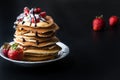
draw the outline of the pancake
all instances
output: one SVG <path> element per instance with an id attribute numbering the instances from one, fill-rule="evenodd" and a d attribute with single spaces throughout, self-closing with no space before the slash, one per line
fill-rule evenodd
<path id="1" fill-rule="evenodd" d="M 56 37 L 55 36 L 47 37 L 43 37 L 35 36 L 31 36 L 19 35 L 14 35 L 15 38 L 23 38 L 31 40 L 40 40 L 41 41 L 51 39 L 52 37 Z"/>
<path id="2" fill-rule="evenodd" d="M 28 53 L 24 54 L 24 56 L 31 57 L 42 57 L 51 56 L 55 56 L 59 53 L 51 54 L 43 54 L 45 55 L 41 54 L 37 54 L 31 53 Z"/>
<path id="3" fill-rule="evenodd" d="M 35 41 L 42 42 L 47 41 L 51 39 L 51 37 L 43 38 L 45 37 L 41 38 L 37 37 L 33 37 L 21 36 L 23 35 L 19 36 L 13 35 L 15 36 L 14 40 L 16 38 L 20 40 L 20 41 L 33 42 L 37 42 Z"/>
<path id="4" fill-rule="evenodd" d="M 54 35 L 55 32 L 53 31 L 49 31 L 44 33 L 40 33 L 34 32 L 36 33 L 29 31 L 23 30 L 21 31 L 17 29 L 15 33 L 16 36 L 22 36 L 20 35 L 31 37 L 37 37 L 35 36 L 42 37 L 52 37 L 50 36 Z"/>
<path id="5" fill-rule="evenodd" d="M 60 41 L 56 38 L 54 38 L 50 40 L 40 43 L 34 42 L 24 42 L 20 40 L 15 38 L 14 41 L 19 44 L 23 46 L 30 46 L 39 47 L 43 47 L 51 45 L 56 44 L 56 42 Z"/>
<path id="6" fill-rule="evenodd" d="M 20 34 L 15 34 L 16 36 L 20 36 L 33 37 L 51 37 L 56 33 L 45 34 L 41 34 L 31 33 L 27 33 L 22 35 Z"/>
<path id="7" fill-rule="evenodd" d="M 25 26 L 20 26 L 18 25 L 16 29 L 17 30 L 18 29 L 20 31 L 27 30 L 25 31 L 30 31 L 36 33 L 34 32 L 41 33 L 45 33 L 51 31 L 55 31 L 59 29 L 57 25 L 55 24 L 52 25 L 54 26 L 47 28 L 36 28 Z"/>
<path id="8" fill-rule="evenodd" d="M 31 33 L 28 33 L 24 34 L 25 36 L 32 37 L 36 36 L 39 37 L 50 37 L 54 35 L 54 33 L 46 34 L 41 34 Z"/>
<path id="9" fill-rule="evenodd" d="M 53 47 L 55 48 L 49 49 L 40 49 L 36 48 L 35 50 L 35 48 L 31 49 L 28 48 L 24 50 L 24 54 L 30 54 L 33 55 L 31 54 L 35 55 L 33 54 L 40 55 L 49 55 L 56 54 L 58 51 L 59 53 L 59 51 L 61 48 L 57 46 Z"/>
<path id="10" fill-rule="evenodd" d="M 47 50 L 52 49 L 56 47 L 58 45 L 52 44 L 54 45 L 51 45 L 43 47 L 38 47 L 30 46 L 26 46 L 22 47 L 24 48 L 24 50 L 31 49 L 37 49 L 41 50 L 39 49 L 44 50 L 42 49 Z M 21 47 L 23 46 L 19 46 Z"/>
<path id="11" fill-rule="evenodd" d="M 16 38 L 13 38 L 22 42 L 33 42 L 37 43 L 35 42 L 41 43 L 52 39 L 53 40 L 54 39 L 55 41 L 55 39 L 59 41 L 60 40 L 56 37 L 55 36 L 50 38 L 34 38 L 36 37 L 33 38 L 29 37 L 25 37 L 21 36 L 22 37 L 17 36 Z"/>
<path id="12" fill-rule="evenodd" d="M 50 60 L 56 58 L 56 56 L 49 56 L 37 57 L 25 56 L 24 55 L 23 60 L 28 61 L 39 61 Z"/>

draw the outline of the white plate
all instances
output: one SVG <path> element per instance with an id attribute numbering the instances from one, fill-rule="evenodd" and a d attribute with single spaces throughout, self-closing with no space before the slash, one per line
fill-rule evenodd
<path id="1" fill-rule="evenodd" d="M 48 63 L 56 61 L 61 59 L 65 57 L 69 54 L 69 47 L 63 43 L 61 42 L 57 42 L 56 44 L 62 48 L 58 53 L 58 57 L 54 59 L 50 60 L 40 61 L 33 62 L 29 61 L 21 61 L 13 60 L 4 56 L 4 54 L 2 52 L 2 46 L 0 49 L 0 56 L 6 60 L 17 64 L 19 65 L 26 66 L 35 66 L 33 65 L 37 66 L 36 65 Z M 11 43 L 12 43 L 12 42 L 11 41 Z"/>

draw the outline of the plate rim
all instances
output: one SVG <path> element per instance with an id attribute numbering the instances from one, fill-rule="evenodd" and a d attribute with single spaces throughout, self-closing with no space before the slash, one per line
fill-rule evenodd
<path id="1" fill-rule="evenodd" d="M 7 58 L 7 57 L 3 55 L 2 50 L 2 45 L 0 48 L 0 56 L 6 60 L 12 62 L 16 63 L 19 64 L 17 63 L 22 64 L 33 64 L 44 63 L 48 63 L 56 61 L 61 59 L 65 57 L 69 54 L 69 47 L 63 43 L 62 42 L 58 42 L 56 43 L 59 47 L 63 48 L 58 52 L 58 57 L 60 53 L 60 57 L 54 59 L 42 61 L 34 61 L 36 62 L 30 61 L 23 61 L 13 60 L 9 58 Z M 8 43 L 13 43 L 13 41 L 12 41 Z"/>

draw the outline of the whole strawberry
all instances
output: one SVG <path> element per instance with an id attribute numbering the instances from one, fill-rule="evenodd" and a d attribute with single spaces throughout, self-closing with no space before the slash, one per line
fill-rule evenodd
<path id="1" fill-rule="evenodd" d="M 96 17 L 93 21 L 93 29 L 94 31 L 98 31 L 102 30 L 105 26 L 105 22 L 103 18 L 103 15 Z"/>
<path id="2" fill-rule="evenodd" d="M 118 24 L 119 20 L 118 16 L 111 16 L 109 19 L 109 25 L 112 27 L 116 26 Z"/>
<path id="3" fill-rule="evenodd" d="M 23 58 L 23 49 L 18 47 L 18 44 L 16 43 L 12 45 L 11 46 L 8 52 L 8 58 L 15 60 L 22 60 Z"/>
<path id="4" fill-rule="evenodd" d="M 10 47 L 10 44 L 8 43 L 4 43 L 4 45 L 2 47 L 2 51 L 5 57 L 6 56 L 7 57 L 8 56 L 8 52 Z"/>

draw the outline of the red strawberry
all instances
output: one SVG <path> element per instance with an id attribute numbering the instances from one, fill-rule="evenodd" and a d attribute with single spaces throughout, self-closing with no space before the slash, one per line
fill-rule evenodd
<path id="1" fill-rule="evenodd" d="M 18 19 L 19 22 L 23 20 L 21 17 L 20 19 Z"/>
<path id="2" fill-rule="evenodd" d="M 3 47 L 2 51 L 5 56 L 7 57 L 8 56 L 8 52 L 10 47 L 10 44 L 9 43 L 5 43 L 3 46 Z"/>
<path id="3" fill-rule="evenodd" d="M 41 12 L 41 8 L 34 8 L 33 12 L 35 13 L 33 14 L 39 14 Z"/>
<path id="4" fill-rule="evenodd" d="M 11 45 L 11 46 L 8 52 L 8 58 L 15 60 L 22 60 L 23 58 L 23 49 L 22 48 L 18 48 L 18 44 L 14 43 L 16 44 Z"/>
<path id="5" fill-rule="evenodd" d="M 105 26 L 105 22 L 102 15 L 100 17 L 96 17 L 93 21 L 93 29 L 94 31 L 98 31 L 102 30 Z"/>
<path id="6" fill-rule="evenodd" d="M 31 18 L 31 22 L 34 23 L 35 23 L 35 19 L 33 18 Z"/>
<path id="7" fill-rule="evenodd" d="M 40 21 L 39 17 L 37 20 L 36 18 L 36 23 L 40 22 Z"/>
<path id="8" fill-rule="evenodd" d="M 111 16 L 109 19 L 109 25 L 112 27 L 116 26 L 118 24 L 119 20 L 120 19 L 116 16 Z"/>
<path id="9" fill-rule="evenodd" d="M 24 9 L 24 14 L 27 16 L 29 13 L 29 9 L 30 8 L 26 7 Z"/>
<path id="10" fill-rule="evenodd" d="M 46 17 L 46 12 L 42 12 L 41 11 L 40 16 L 42 16 L 43 18 Z"/>
<path id="11" fill-rule="evenodd" d="M 33 12 L 35 13 L 33 14 L 37 13 L 37 8 L 34 8 Z"/>
<path id="12" fill-rule="evenodd" d="M 39 14 L 41 12 L 41 8 L 37 8 L 37 13 Z"/>

